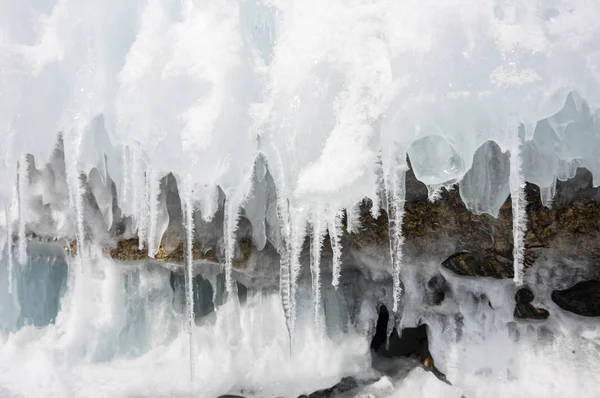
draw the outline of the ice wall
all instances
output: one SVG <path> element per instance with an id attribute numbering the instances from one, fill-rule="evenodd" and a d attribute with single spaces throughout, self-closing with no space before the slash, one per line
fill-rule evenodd
<path id="1" fill-rule="evenodd" d="M 600 185 L 600 126 L 598 108 L 600 101 L 600 4 L 590 0 L 515 1 L 413 0 L 237 0 L 182 1 L 0 0 L 0 34 L 0 196 L 6 216 L 0 220 L 8 236 L 17 235 L 18 259 L 23 263 L 27 225 L 41 213 L 30 210 L 32 195 L 41 195 L 54 231 L 76 239 L 80 253 L 89 234 L 85 196 L 89 186 L 108 230 L 113 220 L 112 201 L 116 198 L 120 215 L 132 218 L 131 229 L 153 256 L 169 221 L 159 183 L 167 173 L 173 173 L 184 193 L 184 207 L 200 209 L 206 221 L 219 209 L 219 189 L 226 195 L 224 236 L 229 243 L 234 239 L 240 207 L 254 206 L 253 226 L 260 228 L 268 217 L 268 196 L 251 196 L 268 168 L 275 183 L 277 231 L 270 235 L 282 258 L 282 295 L 293 297 L 298 264 L 297 255 L 307 231 L 314 231 L 314 285 L 319 286 L 320 237 L 327 228 L 335 251 L 339 253 L 340 209 L 347 209 L 351 220 L 353 206 L 365 197 L 391 212 L 396 223 L 390 241 L 398 298 L 402 254 L 403 176 L 407 155 L 416 177 L 427 185 L 433 200 L 441 188 L 460 181 L 461 195 L 472 210 L 496 215 L 509 192 L 513 193 L 516 283 L 520 282 L 524 201 L 522 187 L 526 180 L 540 185 L 544 204 L 551 202 L 556 179 L 569 177 L 578 165 L 587 167 Z M 52 162 L 59 133 L 64 146 L 64 167 Z M 294 325 L 294 301 L 284 305 L 289 325 Z M 233 253 L 228 248 L 225 261 L 230 271 Z"/>

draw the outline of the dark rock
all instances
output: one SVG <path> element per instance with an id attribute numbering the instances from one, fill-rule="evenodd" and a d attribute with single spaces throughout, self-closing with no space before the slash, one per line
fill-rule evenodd
<path id="1" fill-rule="evenodd" d="M 518 319 L 523 319 L 544 320 L 549 317 L 549 313 L 546 309 L 538 308 L 534 307 L 531 303 L 535 298 L 533 292 L 528 288 L 520 288 L 515 295 L 515 300 L 516 304 L 514 313 L 514 317 Z"/>
<path id="2" fill-rule="evenodd" d="M 466 251 L 462 251 L 452 255 L 445 260 L 442 265 L 456 274 L 461 276 L 482 277 L 486 277 L 498 279 L 512 278 L 514 274 L 512 260 L 503 257 L 498 255 L 494 255 L 486 253 L 474 253 Z"/>
<path id="3" fill-rule="evenodd" d="M 600 280 L 591 280 L 589 281 L 582 281 L 565 290 L 556 290 L 552 292 L 551 297 L 556 304 L 564 310 L 580 315 L 588 317 L 595 317 L 600 316 Z"/>
<path id="4" fill-rule="evenodd" d="M 532 291 L 528 288 L 522 288 L 517 291 L 517 292 L 515 296 L 515 300 L 517 304 L 526 304 L 531 303 L 534 299 L 534 295 Z"/>
<path id="5" fill-rule="evenodd" d="M 427 282 L 425 300 L 427 304 L 434 306 L 440 305 L 444 301 L 446 294 L 449 290 L 446 280 L 441 274 L 434 276 Z"/>
<path id="6" fill-rule="evenodd" d="M 541 308 L 537 308 L 530 304 L 522 304 L 517 303 L 514 313 L 514 317 L 519 319 L 523 319 L 544 320 L 549 317 L 549 312 L 545 309 Z"/>
<path id="7" fill-rule="evenodd" d="M 317 391 L 309 395 L 303 397 L 314 398 L 324 398 L 335 397 L 351 390 L 359 387 L 365 383 L 359 383 L 355 378 L 351 377 L 346 377 L 341 379 L 339 383 L 332 387 L 327 389 Z"/>

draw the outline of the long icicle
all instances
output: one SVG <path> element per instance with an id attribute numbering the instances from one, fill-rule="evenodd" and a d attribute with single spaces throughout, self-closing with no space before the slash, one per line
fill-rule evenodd
<path id="1" fill-rule="evenodd" d="M 183 201 L 182 201 L 185 236 L 185 257 L 186 279 L 186 303 L 188 311 L 189 332 L 190 374 L 190 380 L 193 382 L 195 378 L 194 353 L 194 330 L 195 322 L 194 307 L 193 284 L 193 234 L 194 230 L 193 217 L 192 191 L 186 182 L 183 191 Z"/>
<path id="2" fill-rule="evenodd" d="M 510 172 L 510 186 L 512 210 L 513 234 L 513 255 L 514 283 L 518 286 L 522 285 L 524 273 L 523 265 L 524 259 L 524 237 L 527 226 L 525 183 L 522 165 L 521 148 L 523 141 L 519 134 L 518 139 L 513 141 L 511 153 Z"/>
<path id="3" fill-rule="evenodd" d="M 12 236 L 13 232 L 12 225 L 12 216 L 10 206 L 5 203 L 5 209 L 6 231 L 6 242 L 8 265 L 8 292 L 12 294 L 13 286 L 13 255 Z"/>
<path id="4" fill-rule="evenodd" d="M 306 216 L 303 209 L 292 209 L 291 212 L 291 242 L 290 265 L 290 286 L 291 322 L 292 331 L 295 327 L 295 324 L 297 312 L 296 303 L 296 298 L 298 287 L 297 282 L 301 267 L 300 258 L 306 234 Z"/>
<path id="5" fill-rule="evenodd" d="M 393 289 L 393 310 L 394 314 L 398 311 L 400 300 L 402 293 L 400 274 L 402 263 L 403 252 L 402 252 L 404 240 L 402 232 L 402 225 L 404 213 L 405 199 L 405 175 L 407 168 L 404 151 L 399 158 L 397 158 L 388 177 L 388 220 L 390 247 L 390 255 L 392 263 Z"/>
<path id="6" fill-rule="evenodd" d="M 292 312 L 292 297 L 291 248 L 291 235 L 290 204 L 286 195 L 286 191 L 285 176 L 283 170 L 282 161 L 277 146 L 270 144 L 274 154 L 273 177 L 275 183 L 277 198 L 276 204 L 277 214 L 280 221 L 280 239 L 277 246 L 277 251 L 280 256 L 280 282 L 279 289 L 288 333 L 291 353 L 293 337 Z"/>
<path id="7" fill-rule="evenodd" d="M 138 227 L 138 236 L 139 240 L 138 245 L 138 250 L 143 250 L 144 243 L 148 241 L 149 208 L 150 202 L 149 197 L 150 183 L 149 181 L 150 177 L 148 171 L 144 171 L 140 166 L 140 173 L 139 177 L 140 185 L 144 189 L 138 190 L 139 199 L 138 197 L 138 217 L 137 221 Z"/>
<path id="8" fill-rule="evenodd" d="M 313 228 L 310 249 L 310 267 L 312 278 L 312 285 L 314 313 L 314 323 L 316 331 L 320 332 L 321 328 L 320 321 L 321 290 L 320 271 L 321 253 L 326 229 L 326 225 L 323 225 L 322 211 L 318 210 L 313 215 Z"/>
<path id="9" fill-rule="evenodd" d="M 159 186 L 160 182 L 157 174 L 150 166 L 148 172 L 149 187 L 148 191 L 149 211 L 149 231 L 147 239 L 148 245 L 148 253 L 149 257 L 154 258 L 160 244 L 157 237 L 158 209 L 160 205 L 159 199 L 160 191 Z"/>
<path id="10" fill-rule="evenodd" d="M 238 222 L 239 211 L 234 198 L 227 198 L 224 211 L 224 232 L 225 254 L 225 285 L 228 296 L 233 293 L 233 282 L 232 277 L 233 259 L 235 247 L 235 238 Z"/>
<path id="11" fill-rule="evenodd" d="M 27 193 L 29 181 L 28 172 L 28 161 L 26 156 L 23 156 L 18 163 L 18 195 L 19 213 L 18 236 L 19 241 L 18 246 L 18 260 L 21 265 L 24 265 L 27 261 L 27 248 L 26 225 L 25 216 L 27 212 L 27 199 L 28 195 Z"/>
<path id="12" fill-rule="evenodd" d="M 230 190 L 226 199 L 224 215 L 224 237 L 226 261 L 225 268 L 225 272 L 226 290 L 228 295 L 234 292 L 234 285 L 232 275 L 234 251 L 235 251 L 236 235 L 238 228 L 240 209 L 251 194 L 252 190 L 252 177 L 250 176 L 240 188 Z"/>
<path id="13" fill-rule="evenodd" d="M 132 164 L 131 153 L 128 146 L 124 146 L 121 151 L 122 175 L 122 196 L 119 201 L 120 209 L 126 209 L 127 213 L 131 211 L 131 205 L 132 199 L 130 196 L 130 185 Z"/>
<path id="14" fill-rule="evenodd" d="M 336 290 L 339 285 L 341 274 L 341 258 L 342 254 L 341 237 L 343 232 L 342 217 L 342 211 L 337 211 L 331 215 L 328 221 L 328 229 L 330 237 L 330 241 L 333 253 L 332 264 L 332 285 Z"/>
<path id="15" fill-rule="evenodd" d="M 77 255 L 80 271 L 84 271 L 83 258 L 83 248 L 85 236 L 84 227 L 83 202 L 83 189 L 81 185 L 81 178 L 76 167 L 76 162 L 74 162 L 73 168 L 71 171 L 71 176 L 69 185 L 74 187 L 69 189 L 71 192 L 72 201 L 74 205 L 76 221 L 76 233 Z"/>

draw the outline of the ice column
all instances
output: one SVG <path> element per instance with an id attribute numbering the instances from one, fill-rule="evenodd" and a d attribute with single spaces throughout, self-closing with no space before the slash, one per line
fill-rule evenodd
<path id="1" fill-rule="evenodd" d="M 387 194 L 388 220 L 390 248 L 390 256 L 392 264 L 393 288 L 393 310 L 394 314 L 397 312 L 402 292 L 400 277 L 400 273 L 402 264 L 402 248 L 404 240 L 402 232 L 402 225 L 404 213 L 405 197 L 405 175 L 408 168 L 406 161 L 406 154 L 402 151 L 400 156 L 395 159 L 387 177 Z"/>
<path id="2" fill-rule="evenodd" d="M 512 208 L 513 234 L 513 256 L 514 280 L 515 284 L 519 286 L 523 283 L 524 236 L 527 226 L 525 183 L 521 154 L 521 150 L 524 139 L 524 131 L 521 127 L 516 138 L 511 141 L 510 176 L 509 180 Z"/>
<path id="3" fill-rule="evenodd" d="M 318 209 L 313 213 L 312 232 L 312 236 L 310 248 L 311 249 L 310 258 L 310 267 L 312 278 L 312 286 L 314 310 L 314 322 L 316 330 L 320 332 L 320 314 L 321 292 L 320 270 L 321 254 L 326 228 L 322 214 L 323 212 Z"/>
<path id="4" fill-rule="evenodd" d="M 190 380 L 194 380 L 195 375 L 194 364 L 194 328 L 195 324 L 193 286 L 193 259 L 192 255 L 193 251 L 193 235 L 194 231 L 193 216 L 193 210 L 192 197 L 193 193 L 187 181 L 183 184 L 182 195 L 182 201 L 183 219 L 185 234 L 185 250 L 186 288 L 186 303 L 188 311 L 189 330 L 190 374 Z"/>
<path id="5" fill-rule="evenodd" d="M 341 257 L 342 253 L 341 238 L 343 228 L 342 221 L 342 211 L 338 211 L 331 214 L 328 221 L 328 229 L 330 237 L 330 241 L 333 253 L 332 264 L 332 286 L 337 289 L 340 280 L 341 272 Z"/>
<path id="6" fill-rule="evenodd" d="M 19 216 L 18 235 L 19 239 L 18 250 L 18 257 L 19 263 L 23 265 L 27 262 L 27 248 L 26 225 L 27 202 L 29 178 L 28 177 L 28 161 L 26 155 L 18 161 L 18 192 Z"/>
<path id="7" fill-rule="evenodd" d="M 8 272 L 8 289 L 9 293 L 12 293 L 12 289 L 13 277 L 12 278 L 13 270 L 13 255 L 12 236 L 13 232 L 12 227 L 12 222 L 13 220 L 10 206 L 7 204 L 5 204 L 5 210 L 6 232 L 6 246 L 7 250 Z"/>

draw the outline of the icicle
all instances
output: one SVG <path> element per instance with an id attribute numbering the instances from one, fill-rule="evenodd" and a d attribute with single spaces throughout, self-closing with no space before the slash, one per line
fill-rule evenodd
<path id="1" fill-rule="evenodd" d="M 238 226 L 239 208 L 236 204 L 234 198 L 228 198 L 225 206 L 224 217 L 224 232 L 225 254 L 225 285 L 228 296 L 233 292 L 232 265 L 235 248 L 236 234 Z"/>
<path id="2" fill-rule="evenodd" d="M 350 207 L 346 209 L 346 213 L 347 225 L 346 231 L 349 233 L 354 233 L 358 232 L 360 224 L 360 202 L 356 202 Z"/>
<path id="3" fill-rule="evenodd" d="M 132 210 L 131 208 L 134 223 L 136 226 L 134 230 L 138 229 L 140 224 L 140 212 L 139 208 L 140 206 L 141 198 L 143 194 L 140 189 L 140 181 L 142 180 L 141 171 L 141 167 L 140 162 L 139 155 L 135 149 L 131 155 L 132 159 L 131 164 L 131 174 L 132 196 Z"/>
<path id="4" fill-rule="evenodd" d="M 402 233 L 402 225 L 404 213 L 405 197 L 405 175 L 407 168 L 405 158 L 406 154 L 402 152 L 394 163 L 390 173 L 387 177 L 387 203 L 390 249 L 390 256 L 392 263 L 393 289 L 393 312 L 395 316 L 398 309 L 402 292 L 400 274 L 402 263 L 402 248 L 404 240 Z"/>
<path id="5" fill-rule="evenodd" d="M 513 233 L 513 253 L 514 283 L 518 286 L 522 285 L 523 281 L 524 241 L 524 236 L 527 226 L 526 204 L 524 175 L 522 166 L 521 149 L 523 138 L 520 133 L 518 137 L 512 144 L 510 168 L 510 177 L 509 182 L 510 186 L 512 209 Z"/>
<path id="6" fill-rule="evenodd" d="M 160 191 L 159 187 L 160 181 L 157 175 L 150 166 L 148 173 L 149 175 L 147 179 L 149 182 L 148 196 L 149 204 L 149 231 L 147 240 L 148 242 L 148 253 L 149 257 L 154 258 L 160 244 L 160 240 L 157 236 L 157 231 L 158 215 L 160 203 L 159 199 Z"/>
<path id="7" fill-rule="evenodd" d="M 6 232 L 6 246 L 7 250 L 8 272 L 8 292 L 12 294 L 13 280 L 13 271 L 12 234 L 13 233 L 12 226 L 12 218 L 10 208 L 6 203 L 5 205 L 5 210 Z"/>
<path id="8" fill-rule="evenodd" d="M 394 331 L 396 320 L 396 314 L 393 312 L 389 314 L 386 330 L 386 350 L 389 350 L 389 345 L 390 339 Z"/>
<path id="9" fill-rule="evenodd" d="M 294 329 L 296 317 L 296 306 L 297 282 L 301 267 L 300 258 L 304 241 L 306 237 L 306 217 L 303 209 L 291 209 L 291 234 L 290 273 L 290 284 L 291 290 L 290 294 L 291 314 L 291 322 L 292 330 Z"/>
<path id="10" fill-rule="evenodd" d="M 315 328 L 318 333 L 321 329 L 320 322 L 321 287 L 320 274 L 320 268 L 321 254 L 326 228 L 322 221 L 322 213 L 318 211 L 313 216 L 313 230 L 310 248 L 311 252 L 310 259 L 310 267 L 312 278 L 313 306 L 314 304 L 314 322 Z"/>
<path id="11" fill-rule="evenodd" d="M 183 218 L 185 234 L 185 250 L 186 288 L 186 303 L 188 311 L 189 333 L 190 369 L 190 380 L 193 381 L 195 377 L 194 361 L 195 357 L 194 350 L 194 330 L 195 322 L 194 307 L 193 284 L 193 235 L 194 231 L 193 216 L 192 193 L 190 188 L 186 182 L 182 191 L 182 200 Z"/>
<path id="12" fill-rule="evenodd" d="M 328 222 L 328 228 L 333 255 L 332 264 L 332 285 L 336 290 L 339 285 L 341 274 L 341 254 L 342 256 L 341 237 L 343 228 L 342 221 L 342 212 L 340 211 L 334 213 Z"/>
<path id="13" fill-rule="evenodd" d="M 381 158 L 381 154 L 378 155 L 375 167 L 376 181 L 375 191 L 371 210 L 371 214 L 374 220 L 378 218 L 382 207 L 388 209 L 387 204 L 386 189 L 383 166 Z"/>
<path id="14" fill-rule="evenodd" d="M 27 193 L 29 181 L 28 172 L 28 161 L 26 156 L 25 155 L 18 163 L 18 193 L 19 215 L 18 236 L 19 240 L 18 249 L 18 262 L 23 265 L 27 262 L 27 248 L 26 227 L 27 199 Z"/>
<path id="15" fill-rule="evenodd" d="M 73 209 L 74 207 L 76 230 L 77 252 L 78 265 L 81 272 L 84 270 L 83 263 L 84 224 L 83 203 L 83 189 L 81 185 L 81 178 L 77 166 L 77 161 L 79 148 L 78 143 L 74 143 L 75 148 L 71 148 L 71 155 L 72 157 L 66 166 L 67 180 L 70 202 Z"/>
<path id="16" fill-rule="evenodd" d="M 133 200 L 130 196 L 130 188 L 132 168 L 132 157 L 129 148 L 126 146 L 124 146 L 121 152 L 122 172 L 122 197 L 120 201 L 120 205 L 121 209 L 126 209 L 127 212 L 131 211 L 131 208 L 129 207 Z"/>
<path id="17" fill-rule="evenodd" d="M 138 196 L 136 200 L 138 213 L 137 215 L 138 237 L 138 249 L 143 250 L 144 246 L 144 242 L 147 242 L 148 238 L 149 210 L 150 202 L 149 198 L 150 182 L 150 177 L 147 172 L 142 171 L 140 163 L 140 166 L 138 180 L 140 186 L 137 191 Z"/>
<path id="18" fill-rule="evenodd" d="M 254 170 L 245 180 L 241 187 L 229 190 L 226 200 L 224 216 L 224 236 L 225 244 L 226 264 L 225 268 L 226 290 L 229 295 L 234 293 L 234 285 L 232 277 L 232 265 L 235 247 L 240 211 L 241 207 L 245 204 L 252 192 L 253 184 L 252 186 Z"/>
<path id="19" fill-rule="evenodd" d="M 278 243 L 277 251 L 280 256 L 280 284 L 279 289 L 287 327 L 290 340 L 290 351 L 292 346 L 293 334 L 292 314 L 293 310 L 292 292 L 291 257 L 291 233 L 290 206 L 287 200 L 285 178 L 281 158 L 276 146 L 271 145 L 274 154 L 273 175 L 277 196 L 277 213 L 280 221 L 281 235 L 281 239 Z"/>
<path id="20" fill-rule="evenodd" d="M 291 298 L 291 281 L 289 255 L 290 251 L 284 241 L 277 250 L 280 255 L 280 284 L 279 289 L 282 302 L 282 306 L 284 311 L 284 315 L 286 319 L 286 325 L 290 339 L 290 344 L 293 335 L 292 331 L 291 318 L 292 307 Z"/>

